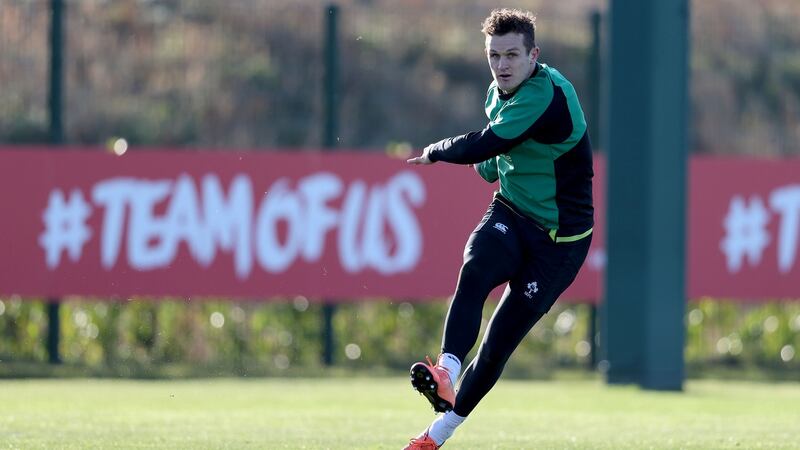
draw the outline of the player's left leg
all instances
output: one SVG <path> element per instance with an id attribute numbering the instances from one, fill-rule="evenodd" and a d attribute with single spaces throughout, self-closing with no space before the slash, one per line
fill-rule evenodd
<path id="1" fill-rule="evenodd" d="M 576 242 L 564 244 L 541 241 L 534 246 L 526 268 L 510 281 L 503 296 L 490 321 L 477 355 L 464 372 L 457 395 L 455 412 L 461 416 L 466 417 L 493 386 L 499 378 L 509 357 L 530 330 L 552 306 L 557 299 L 574 280 L 588 252 L 591 239 L 588 237 Z"/>
<path id="2" fill-rule="evenodd" d="M 533 309 L 530 304 L 515 296 L 515 292 L 507 288 L 500 303 L 490 321 L 477 355 L 465 370 L 457 395 L 454 409 L 438 417 L 419 439 L 430 439 L 439 446 L 451 437 L 455 430 L 466 418 L 483 396 L 488 392 L 498 379 L 506 362 L 515 348 L 531 328 L 546 312 Z"/>
<path id="3" fill-rule="evenodd" d="M 457 395 L 455 413 L 463 417 L 468 416 L 487 392 L 495 385 L 512 353 L 536 323 L 544 316 L 546 312 L 533 306 L 524 295 L 524 291 L 514 290 L 509 285 L 506 289 L 502 298 L 490 320 L 477 354 L 466 368 L 462 377 Z"/>
<path id="4" fill-rule="evenodd" d="M 461 380 L 454 410 L 447 413 L 453 417 L 443 417 L 434 422 L 428 431 L 429 436 L 437 442 L 443 442 L 451 436 L 455 429 L 472 411 L 498 380 L 510 356 L 531 329 L 546 313 L 555 301 L 573 281 L 588 252 L 590 237 L 577 242 L 566 244 L 542 244 L 538 254 L 534 254 L 523 271 L 511 280 L 499 304 L 491 318 L 478 352 L 465 371 Z"/>
<path id="5" fill-rule="evenodd" d="M 410 372 L 412 386 L 429 401 L 436 412 L 446 412 L 452 410 L 455 400 L 455 384 L 461 369 L 461 363 L 476 342 L 480 333 L 482 311 L 486 299 L 492 290 L 511 279 L 517 272 L 523 262 L 522 253 L 523 242 L 517 229 L 515 213 L 505 205 L 494 200 L 465 245 L 463 261 L 455 291 L 445 321 L 441 353 L 435 365 L 432 361 L 421 361 L 412 365 Z"/>

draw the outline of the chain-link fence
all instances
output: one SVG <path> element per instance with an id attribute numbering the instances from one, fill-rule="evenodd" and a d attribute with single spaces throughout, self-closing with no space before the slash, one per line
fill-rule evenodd
<path id="1" fill-rule="evenodd" d="M 133 144 L 220 147 L 317 147 L 321 145 L 324 23 L 327 5 L 314 1 L 282 1 L 120 0 L 66 0 L 65 53 L 65 134 L 68 143 L 98 144 L 119 135 Z M 340 147 L 380 149 L 395 141 L 420 145 L 449 133 L 458 133 L 484 126 L 482 103 L 490 77 L 482 51 L 481 21 L 493 6 L 490 2 L 423 2 L 341 1 L 339 17 L 340 67 Z M 46 96 L 48 61 L 49 0 L 10 0 L 0 4 L 0 71 L 3 87 L 0 96 L 0 142 L 43 141 L 47 125 Z M 586 75 L 590 33 L 586 8 L 563 11 L 543 5 L 538 38 L 544 61 L 561 67 L 585 96 L 593 95 Z"/>

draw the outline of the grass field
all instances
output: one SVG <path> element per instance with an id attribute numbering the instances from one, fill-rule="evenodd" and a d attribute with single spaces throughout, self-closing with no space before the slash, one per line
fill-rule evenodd
<path id="1" fill-rule="evenodd" d="M 0 448 L 132 448 L 401 449 L 412 435 L 425 428 L 434 415 L 423 399 L 412 391 L 405 378 L 249 379 L 146 381 L 82 379 L 58 380 L 0 380 Z M 609 387 L 598 381 L 524 381 L 502 380 L 447 444 L 444 449 L 794 449 L 800 448 L 800 383 L 757 383 L 722 381 L 689 381 L 683 393 L 648 392 L 634 387 Z"/>

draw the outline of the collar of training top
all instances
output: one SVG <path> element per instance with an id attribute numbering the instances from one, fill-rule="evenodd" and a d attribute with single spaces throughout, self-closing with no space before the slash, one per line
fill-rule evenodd
<path id="1" fill-rule="evenodd" d="M 506 101 L 511 98 L 515 94 L 518 89 L 518 88 L 513 92 L 505 94 L 500 91 L 498 86 L 499 97 L 501 100 Z M 541 66 L 539 62 L 537 62 L 536 61 L 534 70 L 532 73 L 529 78 L 530 79 L 535 77 L 539 71 Z"/>

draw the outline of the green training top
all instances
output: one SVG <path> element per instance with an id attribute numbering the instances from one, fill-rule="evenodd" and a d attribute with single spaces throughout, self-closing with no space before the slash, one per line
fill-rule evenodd
<path id="1" fill-rule="evenodd" d="M 446 139 L 435 144 L 429 155 L 432 161 L 443 161 L 466 164 L 474 163 L 478 174 L 488 182 L 499 181 L 499 192 L 516 210 L 533 219 L 549 231 L 555 241 L 567 242 L 584 237 L 590 233 L 593 225 L 592 186 L 591 181 L 593 175 L 591 145 L 588 137 L 586 122 L 574 88 L 566 78 L 554 68 L 538 63 L 533 74 L 511 94 L 502 94 L 494 81 L 488 88 L 485 109 L 490 124 L 484 130 Z"/>

